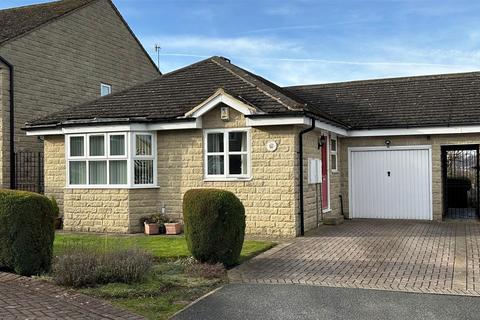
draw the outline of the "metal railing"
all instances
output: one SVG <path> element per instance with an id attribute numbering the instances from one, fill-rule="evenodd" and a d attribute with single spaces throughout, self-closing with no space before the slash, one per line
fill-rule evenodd
<path id="1" fill-rule="evenodd" d="M 15 152 L 15 159 L 16 170 L 15 179 L 15 189 L 20 190 L 35 192 L 43 194 L 44 192 L 44 156 L 43 152 L 29 152 L 23 151 L 21 152 Z"/>

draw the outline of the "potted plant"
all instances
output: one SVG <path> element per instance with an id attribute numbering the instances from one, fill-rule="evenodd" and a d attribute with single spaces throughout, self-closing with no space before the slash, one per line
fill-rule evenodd
<path id="1" fill-rule="evenodd" d="M 149 235 L 160 234 L 165 233 L 165 228 L 164 223 L 168 221 L 168 219 L 166 216 L 159 214 L 153 214 L 152 216 L 146 217 L 141 218 L 140 222 L 144 225 L 144 230 L 145 234 Z"/>
<path id="2" fill-rule="evenodd" d="M 164 223 L 167 236 L 168 235 L 176 235 L 181 233 L 182 231 L 182 223 L 177 221 L 170 221 L 172 222 L 168 222 Z"/>
<path id="3" fill-rule="evenodd" d="M 155 216 L 151 216 L 149 217 L 145 217 L 141 218 L 141 223 L 143 224 L 144 228 L 144 233 L 148 235 L 152 235 L 159 234 L 159 228 L 160 226 L 158 222 L 154 217 Z"/>

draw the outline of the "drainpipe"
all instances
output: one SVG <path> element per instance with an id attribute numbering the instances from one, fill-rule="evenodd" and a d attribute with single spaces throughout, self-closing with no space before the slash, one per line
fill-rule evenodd
<path id="1" fill-rule="evenodd" d="M 311 127 L 303 130 L 299 134 L 299 180 L 300 178 L 299 185 L 300 206 L 299 210 L 300 220 L 300 233 L 303 237 L 305 229 L 304 224 L 304 178 L 303 171 L 304 167 L 303 162 L 303 135 L 315 129 L 315 118 L 310 118 L 312 122 Z"/>
<path id="2" fill-rule="evenodd" d="M 15 155 L 14 150 L 15 152 L 14 137 L 14 102 L 14 68 L 12 64 L 7 61 L 7 60 L 0 56 L 0 61 L 8 67 L 9 71 L 9 114 L 10 114 L 9 118 L 10 130 L 9 134 L 10 146 L 10 188 L 14 190 L 16 186 L 15 175 Z"/>

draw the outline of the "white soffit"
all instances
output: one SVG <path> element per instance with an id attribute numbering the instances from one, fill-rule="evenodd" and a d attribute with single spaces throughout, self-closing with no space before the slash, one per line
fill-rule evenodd
<path id="1" fill-rule="evenodd" d="M 147 131 L 177 130 L 188 129 L 202 129 L 202 122 L 201 118 L 198 118 L 193 121 L 177 121 L 158 123 L 134 123 L 130 124 L 108 125 L 72 126 L 55 129 L 40 129 L 26 132 L 27 136 L 35 136 L 58 135 L 81 133 L 111 132 Z"/>

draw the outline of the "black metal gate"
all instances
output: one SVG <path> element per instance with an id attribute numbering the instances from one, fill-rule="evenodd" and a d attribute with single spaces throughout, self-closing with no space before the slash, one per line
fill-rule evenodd
<path id="1" fill-rule="evenodd" d="M 44 193 L 44 156 L 43 152 L 23 152 L 15 152 L 15 159 L 16 170 L 15 179 L 15 189 L 19 190 L 30 191 L 40 193 Z"/>
<path id="2" fill-rule="evenodd" d="M 455 146 L 446 146 L 442 147 L 442 159 L 444 206 L 444 218 L 451 219 L 475 219 L 479 217 L 479 190 L 478 186 L 479 178 L 479 145 L 457 145 Z"/>

